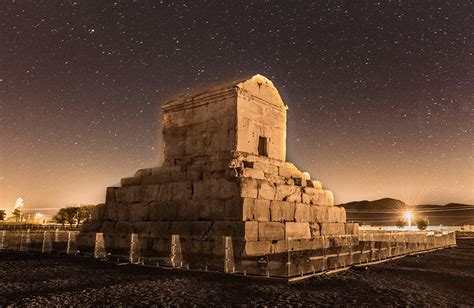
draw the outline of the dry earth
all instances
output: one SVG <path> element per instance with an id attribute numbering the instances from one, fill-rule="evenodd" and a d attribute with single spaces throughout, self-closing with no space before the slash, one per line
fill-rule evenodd
<path id="1" fill-rule="evenodd" d="M 447 249 L 415 257 L 409 257 L 373 266 L 366 270 L 352 270 L 327 277 L 312 279 L 303 283 L 290 285 L 285 283 L 244 278 L 220 274 L 185 272 L 137 266 L 121 266 L 79 257 L 39 255 L 0 252 L 0 306 L 11 305 L 71 305 L 75 306 L 122 305 L 148 306 L 149 305 L 170 306 L 195 304 L 199 306 L 220 305 L 244 306 L 265 305 L 272 306 L 345 305 L 358 306 L 362 305 L 377 306 L 393 305 L 406 306 L 474 306 L 474 240 L 458 240 L 458 247 L 454 249 Z"/>

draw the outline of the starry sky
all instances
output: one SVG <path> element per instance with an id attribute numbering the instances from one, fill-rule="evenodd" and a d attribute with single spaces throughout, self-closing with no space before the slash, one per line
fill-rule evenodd
<path id="1" fill-rule="evenodd" d="M 473 7 L 471 1 L 336 1 L 1 1 L 0 13 L 0 208 L 11 209 L 17 197 L 23 197 L 26 208 L 48 209 L 72 204 L 104 202 L 105 186 L 117 185 L 122 177 L 133 175 L 137 169 L 159 165 L 162 158 L 160 105 L 167 99 L 195 88 L 199 88 L 260 73 L 273 80 L 288 107 L 288 159 L 334 191 L 337 203 L 386 197 L 398 198 L 410 203 L 474 203 L 473 128 L 474 72 Z"/>

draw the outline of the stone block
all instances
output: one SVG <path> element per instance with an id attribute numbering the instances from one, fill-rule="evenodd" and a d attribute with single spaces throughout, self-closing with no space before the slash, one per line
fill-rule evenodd
<path id="1" fill-rule="evenodd" d="M 133 223 L 129 222 L 119 221 L 121 222 L 117 222 L 115 226 L 115 233 L 120 234 L 129 234 L 133 233 Z"/>
<path id="2" fill-rule="evenodd" d="M 295 203 L 285 201 L 273 200 L 272 200 L 270 204 L 270 217 L 271 221 L 294 221 L 295 219 Z"/>
<path id="3" fill-rule="evenodd" d="M 324 190 L 324 205 L 331 206 L 335 205 L 334 204 L 334 199 L 333 192 L 329 190 Z"/>
<path id="4" fill-rule="evenodd" d="M 114 233 L 115 229 L 116 222 L 106 221 L 104 222 L 103 222 L 100 228 L 100 233 L 105 233 L 110 234 Z"/>
<path id="5" fill-rule="evenodd" d="M 310 239 L 311 237 L 311 233 L 310 229 L 309 224 L 308 222 L 286 222 L 285 225 L 285 238 L 288 239 Z"/>
<path id="6" fill-rule="evenodd" d="M 167 237 L 171 235 L 171 222 L 152 222 L 151 227 L 151 236 L 152 238 L 156 238 Z"/>
<path id="7" fill-rule="evenodd" d="M 130 218 L 130 209 L 132 204 L 128 204 L 120 203 L 122 204 L 118 204 L 115 206 L 117 213 L 118 221 L 128 221 Z"/>
<path id="8" fill-rule="evenodd" d="M 129 220 L 132 221 L 148 221 L 149 219 L 150 206 L 146 203 L 135 203 L 129 205 Z"/>
<path id="9" fill-rule="evenodd" d="M 311 205 L 312 215 L 313 215 L 312 220 L 312 221 L 317 222 L 328 222 L 329 220 L 329 207 L 320 205 Z"/>
<path id="10" fill-rule="evenodd" d="M 172 198 L 172 190 L 173 184 L 171 183 L 164 183 L 166 184 L 162 184 L 148 185 L 144 187 L 144 201 L 148 202 L 157 201 L 170 201 Z"/>
<path id="11" fill-rule="evenodd" d="M 278 175 L 278 167 L 274 165 L 269 164 L 259 161 L 254 161 L 252 165 L 252 168 L 258 170 L 260 170 L 267 174 L 274 175 Z"/>
<path id="12" fill-rule="evenodd" d="M 135 177 L 142 178 L 146 176 L 150 176 L 152 172 L 152 169 L 151 168 L 147 168 L 145 169 L 141 169 L 137 171 L 136 172 L 134 176 Z"/>
<path id="13" fill-rule="evenodd" d="M 240 170 L 240 172 L 239 176 L 244 177 L 248 177 L 256 179 L 264 179 L 265 177 L 264 173 L 263 171 L 249 168 L 244 168 Z"/>
<path id="14" fill-rule="evenodd" d="M 239 178 L 240 192 L 241 196 L 244 197 L 257 199 L 258 191 L 257 180 L 250 178 Z"/>
<path id="15" fill-rule="evenodd" d="M 243 255 L 246 256 L 257 256 L 266 255 L 270 253 L 271 247 L 271 241 L 246 241 L 244 250 Z"/>
<path id="16" fill-rule="evenodd" d="M 223 198 L 227 198 L 236 197 L 240 195 L 239 188 L 236 181 L 230 180 L 222 179 L 218 182 L 219 187 L 218 185 L 219 192 L 218 197 Z"/>
<path id="17" fill-rule="evenodd" d="M 325 194 L 324 190 L 314 188 L 310 187 L 305 187 L 303 188 L 302 201 L 304 203 L 318 205 L 324 205 L 325 203 Z"/>
<path id="18" fill-rule="evenodd" d="M 313 222 L 309 224 L 310 228 L 311 236 L 312 238 L 316 238 L 320 236 L 321 236 L 321 227 L 319 223 L 315 223 Z"/>
<path id="19" fill-rule="evenodd" d="M 197 220 L 208 220 L 217 221 L 225 219 L 225 211 L 226 199 L 218 198 L 212 198 L 214 199 L 200 200 L 194 200 L 193 203 L 196 208 Z"/>
<path id="20" fill-rule="evenodd" d="M 265 174 L 265 176 L 266 180 L 276 185 L 282 185 L 286 184 L 285 178 L 277 175 Z"/>
<path id="21" fill-rule="evenodd" d="M 285 223 L 281 222 L 258 222 L 258 240 L 260 241 L 264 241 L 281 240 L 285 239 Z"/>
<path id="22" fill-rule="evenodd" d="M 193 181 L 198 181 L 202 179 L 202 173 L 203 172 L 199 171 L 188 170 L 186 173 L 186 180 Z"/>
<path id="23" fill-rule="evenodd" d="M 113 221 L 118 221 L 119 219 L 118 210 L 119 204 L 115 203 L 110 203 L 109 205 L 108 203 L 105 209 L 105 214 L 106 220 Z"/>
<path id="24" fill-rule="evenodd" d="M 94 221 L 90 220 L 92 221 L 86 221 L 86 222 L 82 224 L 80 231 L 83 232 L 99 232 L 103 223 L 102 221 Z"/>
<path id="25" fill-rule="evenodd" d="M 346 223 L 345 226 L 345 233 L 347 234 L 358 235 L 359 233 L 359 224 L 357 223 Z"/>
<path id="26" fill-rule="evenodd" d="M 129 186 L 133 186 L 140 185 L 141 183 L 141 178 L 137 177 L 128 177 L 126 178 L 122 178 L 121 181 L 121 186 L 124 187 Z"/>
<path id="27" fill-rule="evenodd" d="M 143 196 L 141 186 L 130 186 L 126 187 L 121 187 L 116 190 L 116 198 L 117 202 L 124 203 L 134 203 L 142 201 Z"/>
<path id="28" fill-rule="evenodd" d="M 315 180 L 311 180 L 309 184 L 306 186 L 311 187 L 317 189 L 322 189 L 322 183 L 319 181 Z"/>
<path id="29" fill-rule="evenodd" d="M 182 207 L 182 204 L 186 201 L 162 201 L 158 202 L 153 202 L 149 203 L 149 219 L 152 221 L 176 221 L 180 215 Z"/>
<path id="30" fill-rule="evenodd" d="M 258 199 L 274 200 L 275 198 L 275 188 L 274 184 L 268 181 L 264 180 L 259 180 L 258 182 L 257 180 L 258 194 Z"/>
<path id="31" fill-rule="evenodd" d="M 225 236 L 230 236 L 236 239 L 243 240 L 255 240 L 258 236 L 258 223 L 250 221 L 242 222 L 244 221 L 214 221 L 210 230 L 208 236 L 212 238 L 217 238 Z"/>
<path id="32" fill-rule="evenodd" d="M 247 220 L 248 219 L 243 219 L 243 202 L 242 198 L 238 197 L 231 197 L 233 198 L 229 198 L 225 199 L 224 212 L 224 219 L 222 220 L 235 220 L 239 221 L 243 220 Z"/>
<path id="33" fill-rule="evenodd" d="M 92 221 L 101 221 L 106 220 L 104 213 L 105 204 L 99 204 L 95 206 L 92 211 L 91 218 Z"/>
<path id="34" fill-rule="evenodd" d="M 270 200 L 259 199 L 255 199 L 255 217 L 257 221 L 264 221 L 266 222 L 270 221 Z"/>
<path id="35" fill-rule="evenodd" d="M 106 192 L 106 204 L 116 203 L 117 202 L 116 197 L 116 190 L 119 188 L 115 187 L 107 187 Z"/>
<path id="36" fill-rule="evenodd" d="M 345 212 L 344 208 L 340 207 L 336 207 L 330 206 L 332 207 L 327 206 L 328 212 L 328 218 L 326 222 L 335 222 L 333 223 L 345 222 Z"/>
<path id="37" fill-rule="evenodd" d="M 278 200 L 286 201 L 291 202 L 301 202 L 301 187 L 288 185 L 278 185 L 277 184 L 276 189 L 275 199 Z"/>
<path id="38" fill-rule="evenodd" d="M 298 222 L 308 222 L 313 221 L 313 218 L 311 206 L 309 204 L 301 203 L 296 203 L 295 206 L 295 221 Z"/>
<path id="39" fill-rule="evenodd" d="M 291 164 L 286 164 L 286 166 L 280 166 L 279 169 L 279 175 L 284 177 L 291 178 L 289 177 L 296 178 L 302 178 L 302 173 L 296 167 L 289 165 Z"/>
<path id="40" fill-rule="evenodd" d="M 324 223 L 324 222 L 320 224 L 321 228 L 321 234 L 322 236 L 335 235 L 341 235 L 345 234 L 345 224 L 343 223 Z"/>
<path id="41" fill-rule="evenodd" d="M 171 175 L 171 181 L 185 181 L 186 179 L 186 174 L 187 176 L 186 172 L 173 172 L 169 175 Z"/>
<path id="42" fill-rule="evenodd" d="M 182 182 L 173 182 L 172 185 L 172 191 L 171 200 L 188 200 L 192 198 L 193 194 L 193 190 L 192 183 L 188 181 L 184 181 Z"/>
<path id="43" fill-rule="evenodd" d="M 242 198 L 242 220 L 246 221 L 250 221 L 257 220 L 256 211 L 256 207 L 255 203 L 256 199 L 250 198 Z"/>

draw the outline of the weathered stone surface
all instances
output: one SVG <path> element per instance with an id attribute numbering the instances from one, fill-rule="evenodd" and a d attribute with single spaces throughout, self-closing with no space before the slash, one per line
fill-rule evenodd
<path id="1" fill-rule="evenodd" d="M 173 182 L 172 185 L 172 192 L 171 199 L 174 200 L 189 200 L 192 198 L 193 194 L 193 190 L 192 183 L 187 181 L 186 182 L 182 181 L 184 182 Z"/>
<path id="2" fill-rule="evenodd" d="M 167 183 L 163 184 L 159 184 L 151 185 L 144 186 L 144 201 L 146 202 L 159 201 L 170 201 L 172 198 L 172 183 Z"/>
<path id="3" fill-rule="evenodd" d="M 291 202 L 275 200 L 272 200 L 270 206 L 270 211 L 271 221 L 294 221 L 295 219 L 295 203 Z"/>
<path id="4" fill-rule="evenodd" d="M 286 222 L 285 225 L 285 235 L 286 239 L 307 239 L 311 238 L 311 233 L 310 229 L 309 224 L 308 222 Z"/>
<path id="5" fill-rule="evenodd" d="M 343 223 L 320 223 L 321 229 L 321 234 L 322 236 L 333 235 L 341 235 L 345 234 L 345 224 Z"/>
<path id="6" fill-rule="evenodd" d="M 239 175 L 242 177 L 250 177 L 256 179 L 265 179 L 265 176 L 263 171 L 250 168 L 243 168 L 242 170 L 241 168 L 241 172 Z"/>
<path id="7" fill-rule="evenodd" d="M 145 203 L 136 203 L 134 204 L 130 204 L 129 213 L 129 220 L 132 221 L 147 221 L 149 220 L 149 216 L 150 210 L 149 204 Z"/>
<path id="8" fill-rule="evenodd" d="M 255 179 L 249 178 L 241 178 L 239 179 L 240 189 L 240 195 L 243 197 L 256 199 L 257 197 L 258 191 L 257 182 Z"/>
<path id="9" fill-rule="evenodd" d="M 312 205 L 311 207 L 313 216 L 312 221 L 317 222 L 328 222 L 329 216 L 329 207 L 325 206 L 317 205 Z"/>
<path id="10" fill-rule="evenodd" d="M 122 178 L 121 181 L 121 186 L 123 187 L 127 186 L 131 186 L 140 185 L 141 183 L 141 178 L 139 177 L 129 177 L 127 178 Z"/>
<path id="11" fill-rule="evenodd" d="M 134 176 L 135 177 L 142 178 L 146 176 L 150 176 L 152 173 L 152 168 L 147 168 L 145 169 L 141 169 L 137 171 L 136 172 Z"/>
<path id="12" fill-rule="evenodd" d="M 256 212 L 254 216 L 258 221 L 264 221 L 268 222 L 270 219 L 270 200 L 258 199 L 256 200 L 255 201 L 255 210 Z"/>
<path id="13" fill-rule="evenodd" d="M 345 226 L 345 233 L 348 234 L 353 234 L 351 235 L 359 234 L 359 224 L 357 223 L 346 223 Z"/>
<path id="14" fill-rule="evenodd" d="M 291 202 L 301 202 L 301 187 L 288 185 L 277 185 L 276 188 L 276 192 L 275 199 L 277 200 L 281 200 Z"/>
<path id="15" fill-rule="evenodd" d="M 119 188 L 115 187 L 107 187 L 106 192 L 106 204 L 110 204 L 115 203 L 117 202 L 116 197 L 116 190 Z"/>
<path id="16" fill-rule="evenodd" d="M 311 207 L 309 204 L 301 203 L 296 203 L 295 206 L 295 221 L 298 222 L 308 222 L 313 221 L 313 215 Z"/>
<path id="17" fill-rule="evenodd" d="M 258 222 L 258 240 L 260 241 L 277 240 L 281 240 L 285 239 L 285 223 L 281 222 Z"/>
<path id="18" fill-rule="evenodd" d="M 254 161 L 252 167 L 253 168 L 257 170 L 261 170 L 262 171 L 266 174 L 274 175 L 278 175 L 278 167 L 274 165 L 268 164 L 261 161 Z"/>
<path id="19" fill-rule="evenodd" d="M 304 203 L 318 205 L 325 205 L 325 194 L 324 190 L 314 188 L 310 187 L 305 187 L 304 189 L 303 187 L 302 202 Z"/>
<path id="20" fill-rule="evenodd" d="M 141 186 L 130 186 L 126 187 L 122 187 L 117 189 L 116 192 L 116 198 L 117 202 L 124 203 L 131 203 L 140 202 L 142 199 L 142 190 Z"/>
<path id="21" fill-rule="evenodd" d="M 333 222 L 337 223 L 341 222 L 345 222 L 345 209 L 341 207 L 335 207 L 331 206 L 330 208 L 329 206 L 327 207 L 328 215 L 327 220 L 324 222 Z"/>
<path id="22" fill-rule="evenodd" d="M 273 200 L 275 199 L 275 186 L 270 182 L 265 180 L 261 180 L 257 182 L 258 184 L 258 198 L 260 199 Z"/>
<path id="23" fill-rule="evenodd" d="M 248 241 L 246 242 L 245 243 L 245 247 L 243 255 L 252 256 L 256 256 L 269 254 L 271 249 L 271 241 Z"/>

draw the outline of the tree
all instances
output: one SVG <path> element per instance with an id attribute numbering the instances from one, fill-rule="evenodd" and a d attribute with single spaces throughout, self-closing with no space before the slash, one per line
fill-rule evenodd
<path id="1" fill-rule="evenodd" d="M 77 219 L 78 207 L 66 207 L 65 210 L 65 217 L 68 224 L 72 227 L 72 226 L 76 221 Z"/>
<path id="2" fill-rule="evenodd" d="M 56 214 L 53 218 L 56 222 L 61 224 L 63 227 L 66 222 L 67 221 L 65 208 L 61 208 Z"/>
<path id="3" fill-rule="evenodd" d="M 1 221 L 5 220 L 6 216 L 6 211 L 4 210 L 0 210 L 0 221 Z"/>
<path id="4" fill-rule="evenodd" d="M 397 228 L 401 228 L 400 229 L 406 226 L 407 226 L 407 221 L 405 219 L 401 218 L 399 218 L 396 222 L 396 224 Z"/>
<path id="5" fill-rule="evenodd" d="M 76 217 L 78 226 L 81 222 L 83 222 L 88 221 L 91 217 L 95 207 L 94 205 L 81 205 L 78 209 L 77 213 L 77 217 Z"/>
<path id="6" fill-rule="evenodd" d="M 22 212 L 20 208 L 18 207 L 13 210 L 12 214 L 15 218 L 16 222 L 21 222 L 22 218 Z"/>
<path id="7" fill-rule="evenodd" d="M 416 221 L 417 228 L 420 230 L 426 230 L 429 225 L 429 222 L 427 218 L 421 218 Z"/>

